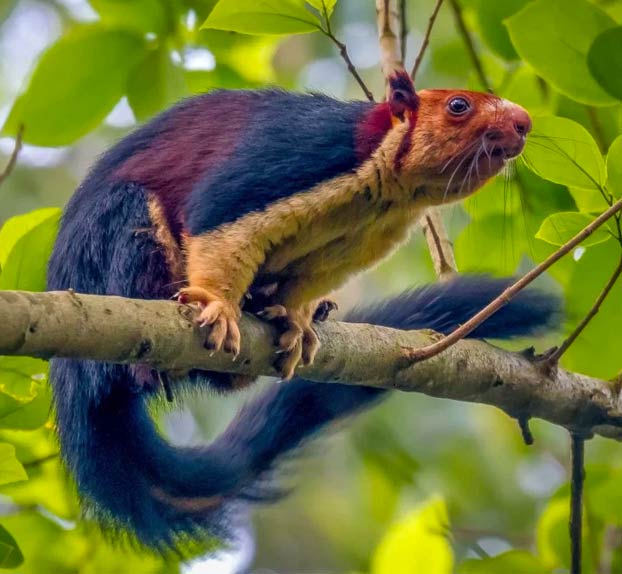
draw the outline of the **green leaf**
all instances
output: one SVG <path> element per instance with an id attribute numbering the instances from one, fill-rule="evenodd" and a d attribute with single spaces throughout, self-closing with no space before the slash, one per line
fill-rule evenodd
<path id="1" fill-rule="evenodd" d="M 134 30 L 143 33 L 163 34 L 166 30 L 168 25 L 166 4 L 160 0 L 119 0 L 90 0 L 90 3 L 100 15 L 103 23 L 110 28 Z"/>
<path id="2" fill-rule="evenodd" d="M 520 56 L 535 69 L 538 74 L 567 96 L 583 103 L 595 105 L 609 105 L 617 102 L 593 78 L 588 67 L 587 54 L 594 39 L 602 32 L 616 25 L 615 21 L 593 4 L 585 0 L 536 0 L 512 17 L 505 21 L 513 44 Z"/>
<path id="3" fill-rule="evenodd" d="M 619 487 L 621 478 L 620 473 L 616 472 L 606 479 L 589 488 L 589 497 L 590 511 L 609 523 L 614 524 L 618 526 L 622 525 L 622 493 Z"/>
<path id="4" fill-rule="evenodd" d="M 141 36 L 127 31 L 107 29 L 95 25 L 76 28 L 64 36 L 43 55 L 31 79 L 27 90 L 16 101 L 3 128 L 4 133 L 14 136 L 21 123 L 25 127 L 24 140 L 33 144 L 47 146 L 57 146 L 70 144 L 96 127 L 112 109 L 125 92 L 128 74 L 140 58 L 144 55 L 145 43 Z"/>
<path id="5" fill-rule="evenodd" d="M 203 93 L 215 88 L 226 88 L 231 89 L 259 87 L 259 85 L 250 82 L 241 76 L 233 69 L 225 65 L 217 65 L 216 69 L 209 71 L 186 71 L 184 77 L 190 93 L 195 94 Z"/>
<path id="6" fill-rule="evenodd" d="M 465 561 L 458 569 L 458 574 L 546 574 L 552 571 L 545 567 L 536 556 L 523 551 L 512 550 L 491 558 L 487 558 L 479 560 L 474 559 Z"/>
<path id="7" fill-rule="evenodd" d="M 9 254 L 19 239 L 32 229 L 52 216 L 58 216 L 59 212 L 58 208 L 43 208 L 21 215 L 16 216 L 8 219 L 0 229 L 0 269 L 4 268 Z"/>
<path id="8" fill-rule="evenodd" d="M 46 381 L 48 373 L 48 363 L 43 360 L 30 357 L 14 356 L 0 356 L 0 390 L 15 395 L 27 397 L 32 393 L 32 381 L 40 383 Z"/>
<path id="9" fill-rule="evenodd" d="M 615 27 L 607 30 L 598 36 L 594 41 L 590 48 L 588 55 L 588 63 L 591 74 L 608 93 L 619 100 L 622 100 L 622 27 Z"/>
<path id="10" fill-rule="evenodd" d="M 620 369 L 619 351 L 620 347 L 619 325 L 622 324 L 622 307 L 619 296 L 622 291 L 622 279 L 619 279 L 597 314 L 565 354 L 562 361 L 565 368 L 592 376 L 607 379 L 613 378 Z M 587 314 L 605 285 L 610 278 L 620 258 L 620 246 L 614 241 L 608 241 L 589 248 L 578 261 L 571 259 L 571 272 L 564 284 L 564 291 L 566 308 L 572 311 L 572 317 L 582 318 Z M 576 320 L 567 325 L 569 330 L 576 325 Z"/>
<path id="11" fill-rule="evenodd" d="M 19 570 L 19 574 L 67 574 L 71 572 L 84 571 L 85 563 L 88 559 L 87 542 L 78 536 L 74 529 L 65 529 L 56 521 L 37 512 L 20 512 L 2 520 L 20 542 L 23 553 L 23 559 L 20 553 L 20 564 L 22 559 L 25 563 Z"/>
<path id="12" fill-rule="evenodd" d="M 38 220 L 36 224 L 17 240 L 8 254 L 0 276 L 0 290 L 15 289 L 34 291 L 41 291 L 45 289 L 46 280 L 47 264 L 57 232 L 61 212 L 59 208 L 48 210 L 46 216 L 40 219 L 40 215 L 37 211 L 32 214 L 33 219 Z"/>
<path id="13" fill-rule="evenodd" d="M 546 93 L 542 91 L 541 80 L 533 71 L 526 67 L 521 67 L 513 73 L 511 79 L 505 84 L 501 94 L 503 97 L 526 108 L 532 114 L 545 114 L 550 113 L 550 107 Z"/>
<path id="14" fill-rule="evenodd" d="M 540 228 L 536 234 L 536 238 L 540 239 L 554 245 L 561 246 L 577 234 L 593 221 L 594 217 L 584 213 L 574 212 L 560 212 L 551 215 L 545 219 Z M 584 247 L 601 243 L 608 240 L 613 236 L 607 231 L 606 225 L 600 227 L 595 231 L 580 244 Z"/>
<path id="15" fill-rule="evenodd" d="M 622 197 L 622 136 L 618 136 L 610 146 L 607 156 L 607 172 L 608 176 L 607 181 L 607 189 L 614 197 L 618 198 Z"/>
<path id="16" fill-rule="evenodd" d="M 17 0 L 4 0 L 0 5 L 0 24 L 7 18 L 9 17 L 13 9 L 17 4 Z"/>
<path id="17" fill-rule="evenodd" d="M 447 510 L 445 502 L 440 497 L 433 497 L 424 504 L 401 521 L 391 527 L 381 541 L 372 558 L 371 574 L 410 574 L 415 571 L 419 574 L 452 574 L 454 561 L 452 548 L 448 540 L 449 522 Z"/>
<path id="18" fill-rule="evenodd" d="M 337 2 L 337 0 L 306 0 L 307 3 L 316 9 L 321 13 L 319 14 L 324 14 L 325 9 L 329 17 L 330 17 L 332 13 Z"/>
<path id="19" fill-rule="evenodd" d="M 129 77 L 127 92 L 128 101 L 137 119 L 143 121 L 153 116 L 187 94 L 187 88 L 184 76 L 184 71 L 172 63 L 168 49 L 161 48 L 149 52 L 145 58 L 136 65 Z"/>
<path id="20" fill-rule="evenodd" d="M 600 191 L 594 189 L 590 190 L 580 188 L 568 187 L 569 191 L 573 198 L 579 211 L 585 213 L 599 213 L 608 208 L 609 205 Z"/>
<path id="21" fill-rule="evenodd" d="M 0 525 L 0 568 L 5 569 L 11 569 L 19 567 L 24 562 L 24 557 L 14 538 L 12 536 L 4 527 Z"/>
<path id="22" fill-rule="evenodd" d="M 0 388 L 0 428 L 6 429 L 25 430 L 33 430 L 39 428 L 47 422 L 50 408 L 51 399 L 49 386 L 33 382 L 31 388 L 29 396 L 19 396 L 11 394 Z"/>
<path id="23" fill-rule="evenodd" d="M 476 10 L 478 22 L 482 37 L 488 46 L 501 57 L 507 60 L 516 60 L 518 56 L 511 42 L 507 29 L 503 24 L 503 20 L 514 14 L 526 5 L 529 0 L 479 0 Z"/>
<path id="24" fill-rule="evenodd" d="M 313 13 L 305 8 L 305 3 L 301 0 L 220 0 L 201 27 L 203 29 L 210 28 L 238 32 L 248 34 L 266 34 L 275 35 L 305 33 L 317 31 L 319 27 L 319 21 Z"/>
<path id="25" fill-rule="evenodd" d="M 520 217 L 516 217 L 502 213 L 493 213 L 474 220 L 462 230 L 455 243 L 455 253 L 459 268 L 464 271 L 475 272 L 487 272 L 502 276 L 511 275 L 515 273 L 520 263 L 523 253 L 529 249 L 525 242 L 526 234 Z M 469 203 L 469 209 L 478 214 L 476 197 Z M 486 257 L 481 257 L 481 245 L 487 245 Z"/>
<path id="26" fill-rule="evenodd" d="M 17 459 L 15 455 L 15 450 L 14 446 L 6 443 L 0 443 L 0 485 L 8 484 L 16 482 L 28 480 L 28 476 L 23 466 Z"/>
<path id="27" fill-rule="evenodd" d="M 560 117 L 549 116 L 535 118 L 533 130 L 527 140 L 526 148 L 523 156 L 529 168 L 542 178 L 564 185 L 589 189 L 597 189 L 605 184 L 606 178 L 606 170 L 604 161 L 595 140 L 585 128 L 576 122 Z"/>
<path id="28" fill-rule="evenodd" d="M 549 569 L 570 568 L 570 541 L 568 529 L 570 502 L 569 496 L 558 494 L 549 501 L 538 519 L 536 530 L 536 542 L 537 550 L 541 560 Z M 584 512 L 583 535 L 583 547 L 584 551 L 583 566 L 582 574 L 594 574 L 594 550 L 598 548 L 597 541 L 601 533 L 602 527 L 593 519 L 588 520 Z M 590 513 L 591 511 L 591 497 L 590 499 Z"/>
<path id="29" fill-rule="evenodd" d="M 544 562 L 551 567 L 557 567 L 565 563 L 569 554 L 570 543 L 568 532 L 569 508 L 570 500 L 566 497 L 558 497 L 550 500 L 541 514 L 538 520 L 536 531 L 536 541 L 538 552 Z"/>

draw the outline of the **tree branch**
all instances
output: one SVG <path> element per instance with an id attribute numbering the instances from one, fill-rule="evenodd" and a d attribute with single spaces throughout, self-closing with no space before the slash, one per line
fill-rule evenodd
<path id="1" fill-rule="evenodd" d="M 300 369 L 299 373 L 314 381 L 364 385 L 421 393 L 436 397 L 494 405 L 516 418 L 538 417 L 582 435 L 594 433 L 622 440 L 622 402 L 615 384 L 559 369 L 544 369 L 526 355 L 507 352 L 481 341 L 465 340 L 425 362 L 409 366 L 404 359 L 403 348 L 423 347 L 438 339 L 438 334 L 428 330 L 408 332 L 362 324 L 351 324 L 328 321 L 316 326 L 322 345 L 314 365 Z M 120 363 L 142 363 L 161 370 L 184 370 L 192 368 L 258 375 L 277 376 L 272 364 L 276 357 L 273 343 L 276 334 L 269 325 L 249 316 L 241 319 L 242 351 L 235 363 L 228 354 L 208 352 L 204 347 L 204 336 L 193 324 L 193 309 L 169 301 L 135 300 L 109 296 L 79 295 L 69 291 L 42 293 L 0 291 L 0 315 L 3 319 L 0 334 L 0 354 L 33 356 L 41 358 L 68 357 Z"/>

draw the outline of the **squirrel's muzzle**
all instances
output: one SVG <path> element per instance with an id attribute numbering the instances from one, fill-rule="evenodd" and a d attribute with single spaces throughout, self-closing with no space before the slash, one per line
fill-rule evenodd
<path id="1" fill-rule="evenodd" d="M 526 136 L 531 131 L 532 125 L 531 118 L 525 109 L 520 106 L 504 100 L 504 108 L 503 113 L 499 115 L 497 122 L 485 132 L 484 136 L 486 144 L 492 157 L 497 157 L 505 159 L 510 159 L 520 155 L 524 147 Z"/>

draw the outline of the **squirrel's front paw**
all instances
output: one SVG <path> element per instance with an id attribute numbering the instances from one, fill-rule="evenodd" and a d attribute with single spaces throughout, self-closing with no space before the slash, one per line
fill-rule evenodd
<path id="1" fill-rule="evenodd" d="M 240 314 L 239 308 L 222 298 L 200 287 L 191 286 L 180 290 L 176 296 L 179 303 L 186 304 L 197 304 L 200 310 L 195 320 L 201 327 L 212 326 L 206 341 L 206 348 L 216 351 L 224 350 L 226 352 L 231 353 L 236 357 L 240 351 L 240 333 L 238 325 Z"/>
<path id="2" fill-rule="evenodd" d="M 265 309 L 257 315 L 267 320 L 284 323 L 284 328 L 279 338 L 279 352 L 280 356 L 277 362 L 277 367 L 283 379 L 288 380 L 293 377 L 295 369 L 299 364 L 308 365 L 312 364 L 320 345 L 319 340 L 312 326 L 312 315 L 306 311 L 288 309 L 281 305 L 273 305 Z"/>

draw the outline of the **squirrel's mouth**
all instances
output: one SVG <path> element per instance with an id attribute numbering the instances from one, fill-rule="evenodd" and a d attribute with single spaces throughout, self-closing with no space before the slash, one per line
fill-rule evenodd
<path id="1" fill-rule="evenodd" d="M 453 161 L 454 166 L 448 165 L 441 173 L 441 181 L 439 187 L 443 186 L 441 202 L 454 201 L 471 194 L 481 187 L 487 180 L 501 172 L 508 162 L 520 155 L 524 146 L 524 136 L 510 141 L 496 141 L 493 145 L 485 140 L 480 141 L 475 149 L 471 148 L 470 153 L 463 154 Z"/>
<path id="2" fill-rule="evenodd" d="M 501 158 L 507 160 L 515 158 L 521 154 L 524 148 L 525 140 L 526 139 L 522 138 L 521 139 L 508 145 L 500 146 L 494 146 L 490 152 L 490 155 L 494 158 Z"/>

